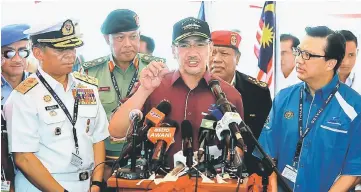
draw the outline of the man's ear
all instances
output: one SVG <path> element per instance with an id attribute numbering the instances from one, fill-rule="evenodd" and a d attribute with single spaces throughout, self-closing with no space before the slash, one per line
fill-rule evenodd
<path id="1" fill-rule="evenodd" d="M 236 54 L 236 65 L 238 65 L 240 59 L 241 53 L 242 52 L 236 51 L 235 50 Z"/>
<path id="2" fill-rule="evenodd" d="M 172 50 L 173 58 L 176 59 L 178 58 L 178 52 L 177 48 L 173 45 L 172 46 Z"/>
<path id="3" fill-rule="evenodd" d="M 36 47 L 35 46 L 32 50 L 34 56 L 38 61 L 42 62 L 44 57 L 43 50 L 40 48 Z"/>
<path id="4" fill-rule="evenodd" d="M 108 45 L 110 44 L 109 37 L 109 35 L 103 35 L 105 40 Z"/>
<path id="5" fill-rule="evenodd" d="M 335 59 L 331 59 L 327 61 L 327 68 L 326 66 L 327 71 L 333 70 L 335 67 L 337 63 L 337 60 Z"/>
<path id="6" fill-rule="evenodd" d="M 211 41 L 209 45 L 209 55 L 212 56 L 214 49 L 214 45 L 212 41 Z"/>

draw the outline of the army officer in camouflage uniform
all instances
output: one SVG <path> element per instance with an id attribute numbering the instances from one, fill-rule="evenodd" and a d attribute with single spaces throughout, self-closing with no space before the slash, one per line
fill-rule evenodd
<path id="1" fill-rule="evenodd" d="M 141 70 L 151 61 L 161 59 L 151 56 L 142 54 L 138 54 L 140 45 L 139 19 L 136 13 L 127 9 L 118 9 L 111 12 L 106 18 L 101 27 L 101 31 L 111 51 L 111 55 L 105 56 L 82 64 L 82 72 L 83 72 L 90 76 L 96 77 L 99 81 L 99 88 L 100 100 L 110 121 L 111 115 L 124 100 L 128 97 L 137 82 Z M 106 147 L 106 153 L 107 159 L 116 159 L 118 158 L 123 146 L 124 140 L 110 137 L 105 141 Z M 108 164 L 105 169 L 104 178 L 106 181 L 110 176 L 111 164 Z"/>

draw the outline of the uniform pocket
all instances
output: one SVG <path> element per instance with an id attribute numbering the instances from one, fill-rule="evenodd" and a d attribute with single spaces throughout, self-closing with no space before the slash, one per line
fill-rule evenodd
<path id="1" fill-rule="evenodd" d="M 348 144 L 349 135 L 348 132 L 348 124 L 344 123 L 335 124 L 333 123 L 324 123 L 320 125 L 320 137 L 318 138 L 322 139 L 324 144 L 326 148 L 334 148 L 343 149 L 347 148 Z"/>
<path id="2" fill-rule="evenodd" d="M 98 111 L 98 106 L 100 105 L 79 105 L 78 116 L 76 127 L 78 132 L 79 129 L 79 133 L 85 133 L 89 136 L 91 136 L 93 134 L 95 127 L 96 116 Z"/>
<path id="3" fill-rule="evenodd" d="M 69 121 L 61 109 L 55 109 L 57 110 L 48 111 L 44 111 L 40 112 L 39 116 L 41 121 L 44 123 L 42 127 L 41 134 L 43 142 L 50 145 L 56 141 L 60 140 L 58 139 L 66 138 L 66 135 L 70 134 L 71 132 L 70 128 L 65 126 L 67 120 L 68 121 Z"/>

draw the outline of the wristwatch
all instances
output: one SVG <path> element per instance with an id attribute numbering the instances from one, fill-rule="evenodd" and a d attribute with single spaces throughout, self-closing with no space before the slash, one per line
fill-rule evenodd
<path id="1" fill-rule="evenodd" d="M 92 181 L 91 185 L 93 185 L 91 186 L 95 185 L 101 188 L 103 187 L 103 182 L 97 181 Z"/>

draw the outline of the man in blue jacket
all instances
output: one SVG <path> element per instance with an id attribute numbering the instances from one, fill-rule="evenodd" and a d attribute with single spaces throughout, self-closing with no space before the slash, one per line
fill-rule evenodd
<path id="1" fill-rule="evenodd" d="M 293 53 L 296 57 L 296 67 L 297 75 L 303 82 L 284 89 L 276 96 L 271 111 L 260 136 L 259 141 L 268 155 L 276 160 L 278 168 L 290 187 L 295 191 L 347 191 L 355 186 L 360 179 L 361 171 L 361 142 L 360 138 L 361 132 L 361 96 L 355 91 L 346 85 L 340 82 L 337 71 L 345 54 L 345 38 L 339 33 L 331 30 L 325 26 L 306 27 L 306 36 L 298 47 L 293 49 Z M 274 172 L 270 180 L 272 186 L 278 186 Z M 262 157 L 256 150 L 253 154 Z M 277 187 L 272 187 L 273 190 L 277 191 Z"/>

